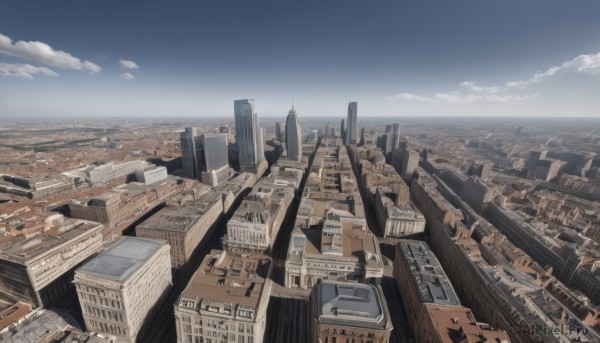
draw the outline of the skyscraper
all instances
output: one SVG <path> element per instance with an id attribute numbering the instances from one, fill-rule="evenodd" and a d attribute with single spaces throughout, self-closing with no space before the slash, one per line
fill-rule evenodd
<path id="1" fill-rule="evenodd" d="M 184 176 L 191 178 L 197 178 L 199 175 L 199 163 L 197 153 L 197 149 L 196 144 L 200 138 L 198 135 L 198 129 L 193 127 L 187 127 L 184 132 L 180 134 L 181 151 Z"/>
<path id="2" fill-rule="evenodd" d="M 201 171 L 217 170 L 228 165 L 228 150 L 227 133 L 204 133 L 202 137 L 203 163 L 201 165 Z"/>
<path id="3" fill-rule="evenodd" d="M 258 139 L 257 143 L 258 155 L 258 161 L 259 161 L 265 157 L 265 150 L 264 146 L 265 142 L 264 135 L 264 129 L 262 126 L 258 126 Z"/>
<path id="4" fill-rule="evenodd" d="M 282 142 L 282 123 L 278 122 L 276 122 L 275 133 L 275 139 L 281 142 Z"/>
<path id="5" fill-rule="evenodd" d="M 194 178 L 200 180 L 207 180 L 207 174 L 213 174 L 216 172 L 221 172 L 221 179 L 227 176 L 224 170 L 229 168 L 227 133 L 207 133 L 199 134 L 199 128 L 189 127 L 180 135 L 183 169 L 185 177 Z M 208 184 L 216 185 L 212 181 Z"/>
<path id="6" fill-rule="evenodd" d="M 357 130 L 357 102 L 350 102 L 348 106 L 347 124 L 347 128 L 345 144 L 357 144 L 358 131 Z"/>
<path id="7" fill-rule="evenodd" d="M 255 101 L 252 99 L 234 100 L 235 130 L 236 128 L 236 141 L 238 148 L 239 162 L 241 171 L 255 172 L 259 162 L 264 157 L 264 151 L 261 151 L 259 144 L 262 145 L 262 137 L 259 138 L 260 132 L 258 125 L 257 115 L 254 110 Z"/>
<path id="8" fill-rule="evenodd" d="M 340 137 L 341 137 L 343 142 L 347 141 L 346 140 L 345 136 L 346 137 L 345 120 L 343 119 L 341 119 L 341 126 Z"/>
<path id="9" fill-rule="evenodd" d="M 291 160 L 301 161 L 302 157 L 301 127 L 300 127 L 297 113 L 292 106 L 292 109 L 289 111 L 286 122 L 286 144 L 288 159 Z"/>

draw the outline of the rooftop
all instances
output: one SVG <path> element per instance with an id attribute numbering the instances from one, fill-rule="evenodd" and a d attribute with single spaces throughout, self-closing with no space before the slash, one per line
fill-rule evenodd
<path id="1" fill-rule="evenodd" d="M 30 236 L 22 235 L 0 242 L 0 258 L 10 259 L 19 263 L 23 263 L 36 257 L 42 255 L 52 248 L 64 244 L 77 237 L 85 233 L 95 230 L 99 231 L 103 227 L 100 223 L 77 219 L 65 218 L 63 221 L 59 220 L 55 223 L 50 223 L 45 227 L 45 231 L 43 231 L 38 234 Z"/>
<path id="2" fill-rule="evenodd" d="M 437 331 L 443 343 L 467 342 L 510 342 L 508 335 L 505 331 L 496 330 L 490 327 L 486 324 L 477 323 L 470 309 L 460 306 L 441 306 L 428 303 L 427 307 L 431 320 L 436 326 Z"/>
<path id="3" fill-rule="evenodd" d="M 269 256 L 254 254 L 248 254 L 240 256 L 228 254 L 224 251 L 218 250 L 212 250 L 204 259 L 201 265 L 185 288 L 180 297 L 179 306 L 188 308 L 195 311 L 205 311 L 218 313 L 222 315 L 241 316 L 253 320 L 262 296 L 271 268 L 272 260 Z"/>
<path id="4" fill-rule="evenodd" d="M 221 202 L 221 192 L 217 192 L 211 190 L 200 197 L 199 199 L 186 201 L 179 205 L 177 202 L 171 202 L 164 208 L 141 223 L 138 227 L 147 229 L 180 232 L 187 232 L 200 220 L 202 216 L 212 208 L 216 202 Z"/>
<path id="5" fill-rule="evenodd" d="M 78 269 L 76 272 L 119 281 L 124 281 L 136 271 L 162 247 L 166 244 L 164 241 L 143 238 L 131 237 L 124 237 L 102 253 Z"/>
<path id="6" fill-rule="evenodd" d="M 440 305 L 461 306 L 458 298 L 451 284 L 434 253 L 431 251 L 427 243 L 422 241 L 408 240 L 400 240 L 399 244 L 401 253 L 408 263 L 414 278 L 418 285 L 420 298 L 422 303 L 432 303 Z"/>
<path id="7" fill-rule="evenodd" d="M 340 282 L 328 281 L 324 280 L 315 286 L 317 316 L 318 315 L 320 322 L 343 322 L 344 324 L 359 327 L 374 327 L 385 328 L 389 320 L 387 314 L 384 310 L 383 298 L 380 290 L 373 285 L 357 283 Z"/>

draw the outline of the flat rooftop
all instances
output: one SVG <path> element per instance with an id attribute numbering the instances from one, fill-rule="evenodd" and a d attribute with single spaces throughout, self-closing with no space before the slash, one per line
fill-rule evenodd
<path id="1" fill-rule="evenodd" d="M 400 251 L 404 258 L 408 263 L 414 278 L 418 286 L 420 298 L 422 303 L 431 303 L 440 305 L 461 306 L 458 298 L 447 276 L 441 266 L 438 260 L 426 242 L 413 240 L 399 240 Z"/>
<path id="2" fill-rule="evenodd" d="M 216 202 L 221 202 L 221 192 L 211 190 L 206 193 L 196 200 L 185 201 L 181 205 L 169 204 L 137 226 L 140 228 L 155 230 L 178 232 L 187 232 L 214 206 Z"/>
<path id="3" fill-rule="evenodd" d="M 23 263 L 45 253 L 50 249 L 67 243 L 71 240 L 85 233 L 94 230 L 99 231 L 104 227 L 100 223 L 76 219 L 65 218 L 63 222 L 51 227 L 50 229 L 28 238 L 22 235 L 0 243 L 0 258 L 5 258 Z"/>
<path id="4" fill-rule="evenodd" d="M 116 243 L 93 259 L 88 262 L 75 272 L 96 276 L 97 277 L 119 281 L 124 281 L 136 271 L 162 247 L 167 243 L 160 240 L 132 237 L 125 237 Z"/>
<path id="5" fill-rule="evenodd" d="M 317 313 L 320 322 L 329 322 L 334 323 L 338 321 L 358 327 L 379 327 L 384 328 L 388 320 L 384 311 L 383 299 L 379 290 L 373 285 L 357 283 L 326 281 L 324 280 L 315 286 Z"/>

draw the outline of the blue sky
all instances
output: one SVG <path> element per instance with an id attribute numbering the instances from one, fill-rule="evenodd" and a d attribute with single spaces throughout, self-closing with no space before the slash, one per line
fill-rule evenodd
<path id="1" fill-rule="evenodd" d="M 225 0 L 156 2 L 150 1 L 21 1 L 3 1 L 0 12 L 0 117 L 35 116 L 233 116 L 233 99 L 254 97 L 259 115 L 285 116 L 293 98 L 300 116 L 344 115 L 349 101 L 359 101 L 359 116 L 405 116 L 448 115 L 486 116 L 599 116 L 600 109 L 600 1 L 509 0 L 497 1 L 352 1 L 229 1 Z"/>

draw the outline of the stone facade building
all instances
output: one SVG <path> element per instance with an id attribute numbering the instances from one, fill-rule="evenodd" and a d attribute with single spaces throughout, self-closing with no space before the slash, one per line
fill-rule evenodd
<path id="1" fill-rule="evenodd" d="M 383 262 L 376 237 L 366 229 L 366 224 L 363 219 L 358 220 L 349 212 L 331 209 L 324 216 L 321 228 L 303 229 L 296 228 L 292 233 L 285 264 L 285 287 L 290 288 L 300 288 L 305 289 L 314 287 L 321 279 L 334 280 L 349 280 L 366 281 L 383 276 Z"/>
<path id="2" fill-rule="evenodd" d="M 69 205 L 69 209 L 71 217 L 82 219 L 97 221 L 111 227 L 117 226 L 121 222 L 128 220 L 140 213 L 147 208 L 156 206 L 170 196 L 183 190 L 185 186 L 184 180 L 174 177 L 170 177 L 160 182 L 149 185 L 136 182 L 125 184 L 114 188 L 98 196 L 74 200 Z"/>
<path id="3" fill-rule="evenodd" d="M 73 282 L 76 286 L 83 316 L 87 330 L 101 333 L 114 338 L 116 342 L 135 342 L 142 337 L 154 313 L 165 298 L 172 285 L 169 246 L 165 241 L 141 238 L 124 237 L 105 251 L 75 271 L 75 278 Z"/>
<path id="4" fill-rule="evenodd" d="M 311 342 L 324 343 L 340 343 L 347 342 L 364 343 L 368 342 L 375 343 L 387 343 L 393 328 L 386 302 L 380 287 L 368 284 L 340 282 L 322 281 L 314 287 L 310 297 L 310 308 L 309 312 L 310 320 L 310 332 Z"/>
<path id="5" fill-rule="evenodd" d="M 216 227 L 221 221 L 225 214 L 224 210 L 234 199 L 234 195 L 230 192 L 219 192 L 212 189 L 192 200 L 178 199 L 176 198 L 168 202 L 167 206 L 140 224 L 136 226 L 136 236 L 150 238 L 166 240 L 171 247 L 171 262 L 173 267 L 178 268 L 186 264 L 195 252 L 201 249 L 201 243 L 211 238 Z"/>
<path id="6" fill-rule="evenodd" d="M 501 342 L 510 342 L 509 338 L 506 332 L 491 329 L 487 324 L 477 322 L 470 309 L 461 306 L 458 296 L 436 257 L 425 242 L 409 240 L 401 240 L 396 247 L 394 266 L 394 277 L 401 293 L 406 312 L 410 314 L 408 318 L 410 327 L 414 336 L 425 342 L 443 342 L 472 341 L 472 339 Z"/>
<path id="7" fill-rule="evenodd" d="M 174 308 L 176 324 L 177 342 L 186 343 L 212 343 L 223 342 L 262 343 L 267 317 L 267 309 L 272 286 L 270 276 L 272 265 L 271 257 L 256 254 L 232 255 L 220 250 L 213 250 L 207 255 L 198 269 L 177 301 Z"/>
<path id="8" fill-rule="evenodd" d="M 227 233 L 223 240 L 224 250 L 239 253 L 243 252 L 266 253 L 271 250 L 276 239 L 281 225 L 289 207 L 296 194 L 303 172 L 296 170 L 280 170 L 274 167 L 271 174 L 262 178 L 257 182 L 252 191 L 244 200 L 227 223 Z"/>
<path id="9" fill-rule="evenodd" d="M 0 242 L 0 297 L 5 300 L 26 302 L 34 307 L 50 305 L 63 297 L 72 289 L 69 279 L 76 267 L 102 249 L 102 234 L 103 224 L 81 220 L 66 219 L 61 215 L 49 217 L 42 232 L 28 236 L 19 236 Z"/>

